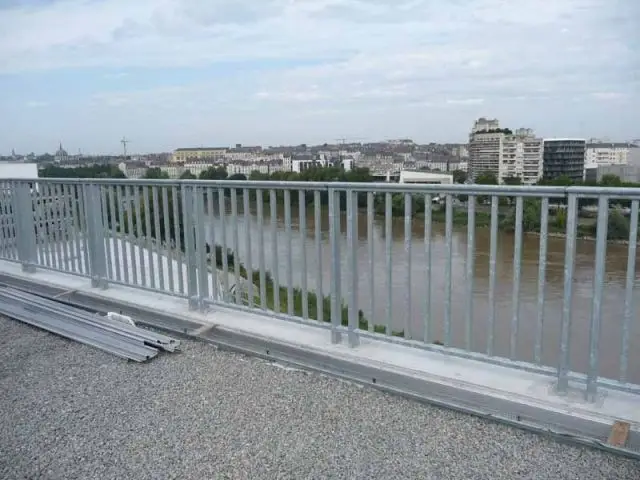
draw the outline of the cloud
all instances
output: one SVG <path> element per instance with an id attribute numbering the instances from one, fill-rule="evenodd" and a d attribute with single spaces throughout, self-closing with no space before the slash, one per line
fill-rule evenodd
<path id="1" fill-rule="evenodd" d="M 470 98 L 466 99 L 450 99 L 445 102 L 449 105 L 480 105 L 484 103 L 484 99 L 482 98 Z"/>
<path id="2" fill-rule="evenodd" d="M 98 123 L 131 121 L 133 129 L 149 129 L 171 119 L 180 126 L 170 130 L 178 143 L 189 140 L 195 124 L 208 124 L 210 118 L 221 116 L 227 123 L 229 133 L 255 120 L 265 137 L 278 134 L 279 123 L 263 119 L 278 116 L 291 138 L 307 129 L 312 135 L 336 136 L 333 129 L 348 133 L 349 129 L 371 126 L 370 138 L 386 127 L 370 112 L 384 112 L 402 136 L 420 132 L 464 138 L 471 119 L 469 106 L 491 109 L 506 120 L 543 128 L 572 130 L 572 122 L 590 129 L 609 128 L 604 110 L 584 112 L 588 119 L 580 121 L 562 105 L 571 98 L 583 98 L 603 109 L 619 98 L 638 101 L 640 70 L 639 41 L 633 19 L 640 20 L 640 7 L 632 0 L 515 0 L 459 0 L 447 2 L 424 0 L 53 0 L 42 3 L 15 2 L 9 8 L 0 7 L 0 82 L 11 82 L 6 108 L 11 115 L 37 95 L 38 101 L 59 101 L 28 90 L 20 78 L 29 76 L 43 91 L 58 72 L 74 72 L 59 89 L 77 112 L 83 108 Z M 440 109 L 438 121 L 420 116 L 427 107 Z M 319 122 L 296 123 L 303 109 Z M 167 116 L 150 115 L 161 110 Z"/>
<path id="3" fill-rule="evenodd" d="M 618 92 L 593 92 L 595 93 L 591 93 L 591 98 L 592 97 L 598 100 L 608 101 L 611 100 L 618 100 L 623 99 L 626 95 L 622 93 Z"/>
<path id="4" fill-rule="evenodd" d="M 25 103 L 28 108 L 38 108 L 45 107 L 49 105 L 49 102 L 43 101 L 33 100 L 31 100 Z"/>

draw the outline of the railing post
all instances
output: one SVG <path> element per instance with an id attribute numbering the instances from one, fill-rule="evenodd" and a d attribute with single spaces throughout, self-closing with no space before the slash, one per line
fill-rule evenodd
<path id="1" fill-rule="evenodd" d="M 577 194 L 573 193 L 569 193 L 566 215 L 566 235 L 565 252 L 564 275 L 564 295 L 561 326 L 560 351 L 557 375 L 557 392 L 565 395 L 568 391 L 568 376 L 570 368 L 570 346 L 572 303 L 573 298 L 572 293 L 574 270 L 577 227 Z"/>
<path id="2" fill-rule="evenodd" d="M 340 205 L 339 192 L 331 188 L 328 190 L 329 202 L 330 238 L 331 252 L 331 342 L 335 344 L 341 342 L 341 334 L 339 330 L 342 320 L 341 281 L 340 243 Z"/>
<path id="3" fill-rule="evenodd" d="M 187 293 L 189 301 L 189 310 L 199 310 L 201 303 L 198 288 L 198 279 L 196 251 L 196 235 L 194 217 L 194 204 L 195 198 L 193 186 L 182 186 L 181 190 L 182 194 L 183 217 L 184 225 L 184 241 L 187 281 Z M 177 222 L 178 218 L 173 220 Z"/>
<path id="4" fill-rule="evenodd" d="M 87 227 L 87 236 L 85 240 L 89 258 L 89 269 L 92 287 L 106 289 L 108 285 L 107 261 L 105 245 L 105 227 L 103 223 L 101 189 L 99 185 L 87 185 L 84 189 L 83 201 L 85 206 L 84 210 L 85 220 Z"/>
<path id="5" fill-rule="evenodd" d="M 599 367 L 599 346 L 601 331 L 601 323 L 603 296 L 607 243 L 609 203 L 607 196 L 600 196 L 598 205 L 596 251 L 595 266 L 595 274 L 593 282 L 592 310 L 589 337 L 589 362 L 587 376 L 586 392 L 585 397 L 587 401 L 595 402 L 597 394 L 597 386 Z"/>
<path id="6" fill-rule="evenodd" d="M 13 222 L 15 226 L 15 236 L 13 240 L 17 243 L 18 256 L 24 272 L 33 273 L 36 271 L 37 255 L 36 230 L 35 228 L 33 199 L 30 187 L 28 183 L 14 183 L 9 187 L 13 201 L 11 205 L 12 210 Z"/>

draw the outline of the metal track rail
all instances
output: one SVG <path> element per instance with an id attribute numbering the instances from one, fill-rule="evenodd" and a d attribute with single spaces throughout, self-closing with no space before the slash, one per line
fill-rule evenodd
<path id="1" fill-rule="evenodd" d="M 123 336 L 134 342 L 164 350 L 172 353 L 180 347 L 180 341 L 165 335 L 122 323 L 113 321 L 105 317 L 95 314 L 90 314 L 84 311 L 57 301 L 50 300 L 43 297 L 18 290 L 11 289 L 10 293 L 13 297 L 22 299 L 32 304 L 72 318 L 77 322 L 85 324 L 91 328 L 97 328 Z M 0 290 L 0 295 L 2 295 L 3 290 Z"/>
<path id="2" fill-rule="evenodd" d="M 0 313 L 6 316 L 107 352 L 124 359 L 143 362 L 155 357 L 159 352 L 159 348 L 168 351 L 176 351 L 180 342 L 167 336 L 125 324 L 121 325 L 84 311 L 63 304 L 21 291 L 9 288 L 0 288 Z"/>

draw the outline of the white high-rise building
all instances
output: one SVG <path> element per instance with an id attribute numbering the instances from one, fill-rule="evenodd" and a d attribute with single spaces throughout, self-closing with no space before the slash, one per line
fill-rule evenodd
<path id="1" fill-rule="evenodd" d="M 514 132 L 505 128 L 500 128 L 498 120 L 489 120 L 482 118 L 475 122 L 470 135 L 469 148 L 469 168 L 472 178 L 476 178 L 483 173 L 493 173 L 501 184 L 509 177 L 519 177 L 524 184 L 534 184 L 541 178 L 543 167 L 543 142 L 541 138 L 536 137 L 531 129 L 519 129 Z"/>

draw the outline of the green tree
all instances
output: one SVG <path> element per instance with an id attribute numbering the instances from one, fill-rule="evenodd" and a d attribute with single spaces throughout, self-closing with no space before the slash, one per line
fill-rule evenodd
<path id="1" fill-rule="evenodd" d="M 467 173 L 461 170 L 454 170 L 452 173 L 454 183 L 461 184 L 465 183 L 467 181 L 468 177 Z"/>
<path id="2" fill-rule="evenodd" d="M 498 185 L 498 179 L 496 175 L 494 173 L 490 172 L 484 172 L 479 175 L 475 178 L 475 183 L 481 185 Z"/>
<path id="3" fill-rule="evenodd" d="M 536 232 L 540 230 L 541 222 L 540 224 L 541 216 L 541 200 L 532 198 L 528 198 L 523 201 L 523 216 L 522 223 L 523 231 L 528 232 Z M 515 231 L 516 208 L 515 207 L 510 210 L 501 223 L 501 227 L 508 231 Z"/>
<path id="4" fill-rule="evenodd" d="M 629 238 L 630 228 L 630 222 L 623 214 L 620 209 L 614 208 L 609 213 L 607 235 L 608 240 L 626 240 Z M 597 223 L 594 227 L 594 237 L 597 233 Z"/>
<path id="5" fill-rule="evenodd" d="M 619 187 L 623 186 L 623 182 L 621 181 L 620 177 L 617 176 L 612 174 L 605 174 L 607 175 L 603 175 L 599 183 L 599 185 L 609 187 Z"/>
<path id="6" fill-rule="evenodd" d="M 243 174 L 239 173 L 235 173 L 237 174 L 230 175 L 227 179 L 227 180 L 234 181 L 243 181 L 247 180 L 247 176 Z"/>
<path id="7" fill-rule="evenodd" d="M 214 167 L 212 166 L 205 170 L 200 173 L 199 179 L 204 180 L 225 180 L 228 176 L 226 169 L 223 167 Z"/>
<path id="8" fill-rule="evenodd" d="M 180 175 L 180 179 L 183 180 L 193 180 L 197 179 L 196 175 L 194 175 L 190 170 L 186 170 Z"/>
<path id="9" fill-rule="evenodd" d="M 517 186 L 522 185 L 522 180 L 520 177 L 514 176 L 504 177 L 503 184 L 508 185 Z"/>
<path id="10" fill-rule="evenodd" d="M 145 172 L 144 179 L 169 179 L 169 174 L 165 171 L 158 167 L 153 167 L 155 168 L 150 168 Z"/>
<path id="11" fill-rule="evenodd" d="M 95 165 L 72 168 L 64 168 L 54 165 L 50 165 L 44 168 L 39 171 L 39 176 L 43 178 L 110 178 L 121 179 L 126 178 L 125 174 L 115 165 L 101 165 L 95 164 Z"/>

